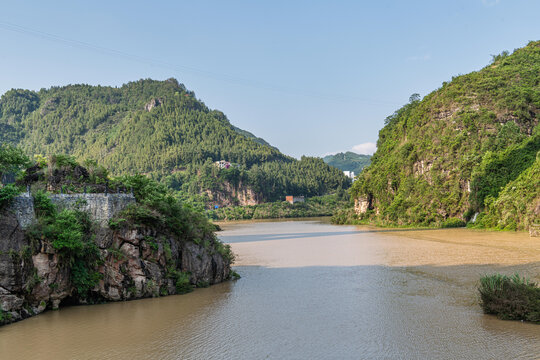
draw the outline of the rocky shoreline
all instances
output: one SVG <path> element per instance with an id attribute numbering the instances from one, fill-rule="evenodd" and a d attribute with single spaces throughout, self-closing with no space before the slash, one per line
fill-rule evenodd
<path id="1" fill-rule="evenodd" d="M 52 245 L 46 238 L 37 239 L 30 237 L 13 208 L 8 207 L 0 212 L 0 324 L 5 324 L 34 316 L 48 309 L 57 309 L 66 305 L 96 303 L 127 300 L 176 294 L 188 291 L 193 287 L 203 287 L 224 281 L 230 277 L 230 259 L 220 253 L 214 238 L 185 240 L 163 229 L 151 226 L 135 226 L 127 221 L 120 226 L 112 228 L 107 225 L 96 223 L 94 241 L 99 251 L 99 260 L 97 270 L 99 280 L 84 298 L 78 295 L 73 283 L 72 265 Z"/>

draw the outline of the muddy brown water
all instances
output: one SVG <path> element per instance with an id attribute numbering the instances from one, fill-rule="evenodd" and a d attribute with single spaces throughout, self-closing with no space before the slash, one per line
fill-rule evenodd
<path id="1" fill-rule="evenodd" d="M 462 229 L 444 230 L 393 230 L 347 226 L 335 226 L 319 221 L 291 221 L 287 222 L 253 222 L 225 224 L 220 236 L 223 241 L 231 243 L 238 256 L 236 268 L 242 279 L 217 285 L 185 295 L 90 306 L 64 308 L 0 328 L 0 359 L 540 359 L 540 326 L 521 322 L 501 321 L 492 316 L 482 315 L 475 288 L 480 275 L 493 272 L 511 274 L 517 271 L 540 282 L 540 240 L 523 233 L 482 232 Z"/>

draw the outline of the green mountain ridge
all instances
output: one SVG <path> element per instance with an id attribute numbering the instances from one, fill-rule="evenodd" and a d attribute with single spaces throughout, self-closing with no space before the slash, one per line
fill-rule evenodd
<path id="1" fill-rule="evenodd" d="M 479 71 L 456 77 L 420 100 L 418 96 L 412 96 L 411 101 L 386 119 L 385 126 L 379 133 L 376 152 L 372 158 L 372 163 L 360 176 L 351 189 L 351 195 L 356 198 L 356 219 L 383 224 L 412 225 L 432 225 L 471 220 L 474 213 L 481 213 L 475 226 L 505 229 L 527 229 L 530 224 L 540 221 L 540 188 L 537 177 L 539 164 L 540 138 L 540 41 L 535 41 L 509 55 L 507 51 L 493 57 L 493 62 Z"/>
<path id="2" fill-rule="evenodd" d="M 255 136 L 254 134 L 248 131 L 239 128 L 233 125 L 231 125 L 234 130 L 245 137 L 254 141 L 259 144 L 267 146 L 279 151 L 279 149 L 273 146 L 265 140 L 263 138 Z"/>
<path id="3" fill-rule="evenodd" d="M 371 155 L 366 155 L 349 152 L 339 153 L 331 155 L 328 155 L 323 158 L 324 162 L 339 169 L 343 171 L 353 171 L 356 176 L 366 167 L 371 163 Z"/>
<path id="4" fill-rule="evenodd" d="M 349 186 L 349 182 L 338 170 L 328 166 L 320 159 L 304 157 L 298 160 L 283 154 L 263 140 L 248 132 L 233 126 L 222 112 L 210 109 L 182 84 L 175 79 L 160 81 L 147 79 L 127 83 L 120 87 L 72 85 L 34 91 L 15 89 L 6 92 L 0 99 L 0 143 L 6 142 L 18 146 L 28 155 L 38 154 L 49 155 L 61 153 L 75 156 L 80 161 L 93 158 L 116 175 L 143 173 L 164 181 L 191 197 L 224 190 L 225 184 L 255 188 L 262 200 L 274 200 L 289 194 L 321 195 Z M 236 165 L 229 171 L 217 171 L 212 162 L 224 159 Z"/>

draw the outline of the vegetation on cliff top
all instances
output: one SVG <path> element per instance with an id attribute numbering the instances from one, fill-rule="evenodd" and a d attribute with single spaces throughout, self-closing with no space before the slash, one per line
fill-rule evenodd
<path id="1" fill-rule="evenodd" d="M 540 220 L 540 189 L 537 178 L 537 155 L 540 148 L 540 130 L 538 126 L 540 115 L 540 42 L 531 42 L 526 47 L 516 50 L 510 55 L 506 52 L 494 57 L 493 62 L 479 71 L 456 77 L 422 99 L 415 93 L 408 103 L 386 119 L 384 128 L 380 131 L 376 152 L 372 158 L 372 164 L 363 171 L 351 190 L 352 196 L 362 201 L 369 209 L 361 216 L 340 214 L 349 221 L 375 221 L 381 224 L 416 225 L 429 226 L 440 225 L 449 218 L 458 218 L 467 222 L 475 212 L 481 212 L 479 225 L 513 229 L 526 229 L 532 222 Z"/>
<path id="2" fill-rule="evenodd" d="M 210 251 L 220 253 L 228 265 L 234 261 L 234 255 L 229 246 L 220 242 L 214 234 L 216 227 L 200 212 L 183 203 L 174 196 L 174 192 L 163 185 L 143 175 L 114 177 L 107 177 L 107 172 L 93 162 L 88 162 L 95 167 L 91 169 L 84 168 L 70 156 L 56 155 L 47 159 L 39 158 L 38 162 L 24 172 L 19 181 L 26 184 L 32 184 L 35 211 L 38 221 L 25 232 L 31 241 L 34 252 L 39 252 L 41 242 L 48 242 L 60 256 L 63 265 L 69 269 L 71 283 L 75 292 L 73 296 L 80 300 L 93 301 L 91 292 L 101 278 L 98 267 L 104 260 L 94 240 L 98 229 L 87 213 L 78 208 L 70 209 L 58 209 L 49 198 L 46 189 L 58 191 L 62 189 L 67 192 L 79 192 L 83 187 L 88 190 L 100 191 L 106 182 L 112 189 L 117 188 L 130 189 L 138 201 L 120 212 L 116 218 L 111 220 L 109 225 L 113 230 L 121 227 L 158 229 L 161 234 L 169 234 L 181 242 L 193 242 L 201 245 Z M 191 289 L 189 274 L 179 271 L 176 264 L 168 264 L 168 276 L 175 281 L 178 293 L 185 293 Z M 119 249 L 109 249 L 111 253 L 119 253 Z"/>

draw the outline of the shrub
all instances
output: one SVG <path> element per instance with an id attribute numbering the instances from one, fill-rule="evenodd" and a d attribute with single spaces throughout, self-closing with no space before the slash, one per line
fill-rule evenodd
<path id="1" fill-rule="evenodd" d="M 92 223 L 88 214 L 78 210 L 64 210 L 59 212 L 44 192 L 40 191 L 34 195 L 34 204 L 37 216 L 39 221 L 30 227 L 27 232 L 28 236 L 32 239 L 45 239 L 49 241 L 70 270 L 70 276 L 73 287 L 81 299 L 86 299 L 90 290 L 97 284 L 101 276 L 96 270 L 100 257 L 100 253 L 92 238 Z"/>
<path id="2" fill-rule="evenodd" d="M 488 275 L 481 278 L 478 290 L 480 294 L 482 308 L 485 314 L 496 314 L 500 319 L 519 320 L 523 320 L 540 323 L 540 288 L 535 284 L 516 274 L 509 276 L 498 274 Z"/>
<path id="3" fill-rule="evenodd" d="M 120 218 L 112 218 L 108 220 L 108 225 L 110 229 L 115 230 L 119 229 L 126 223 L 126 219 Z"/>
<path id="4" fill-rule="evenodd" d="M 37 217 L 48 217 L 52 216 L 56 212 L 56 208 L 48 196 L 47 193 L 41 190 L 39 190 L 33 194 L 34 202 L 34 210 Z"/>
<path id="5" fill-rule="evenodd" d="M 184 294 L 192 291 L 193 287 L 190 282 L 190 276 L 188 272 L 177 272 L 176 275 L 176 283 L 175 281 L 176 292 L 179 294 Z"/>
<path id="6" fill-rule="evenodd" d="M 49 164 L 54 167 L 61 168 L 74 168 L 78 166 L 78 164 L 75 158 L 75 157 L 67 155 L 61 154 L 55 154 L 50 157 L 50 161 Z"/>
<path id="7" fill-rule="evenodd" d="M 228 260 L 229 264 L 230 264 L 234 263 L 235 259 L 235 255 L 232 250 L 231 246 L 228 244 L 224 244 L 220 241 L 216 239 L 215 244 L 217 248 L 218 253 L 220 253 L 227 262 Z"/>
<path id="8" fill-rule="evenodd" d="M 8 205 L 20 192 L 19 188 L 13 184 L 9 184 L 3 187 L 0 187 L 0 209 Z"/>
<path id="9" fill-rule="evenodd" d="M 29 166 L 30 162 L 29 158 L 18 148 L 5 143 L 0 144 L 0 178 L 3 173 L 17 172 Z"/>
<path id="10" fill-rule="evenodd" d="M 445 220 L 441 225 L 442 228 L 450 228 L 465 227 L 466 225 L 465 221 L 462 220 L 458 218 L 449 218 Z"/>

